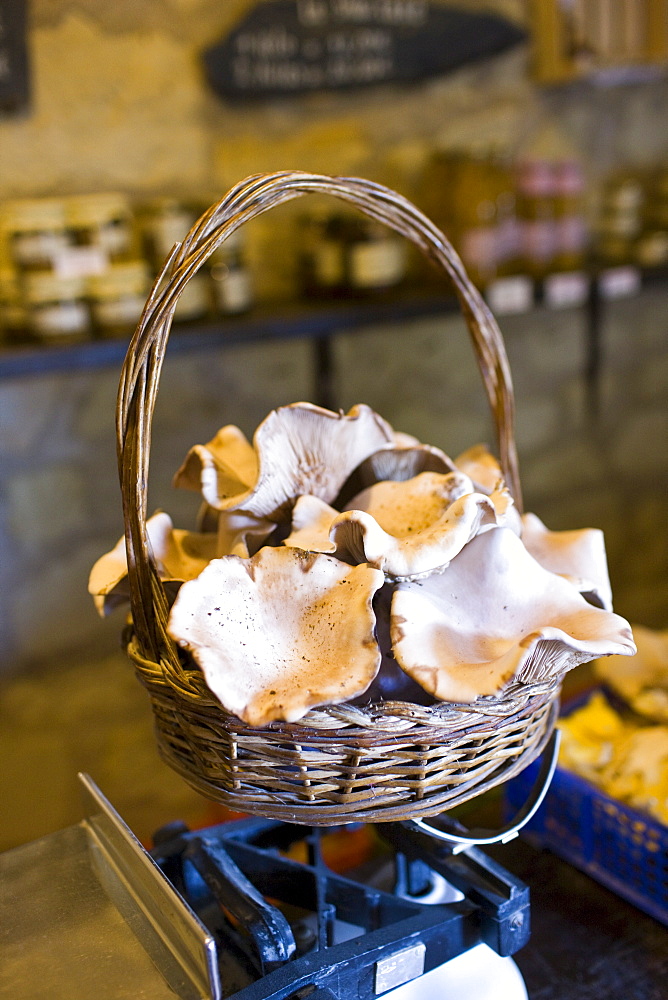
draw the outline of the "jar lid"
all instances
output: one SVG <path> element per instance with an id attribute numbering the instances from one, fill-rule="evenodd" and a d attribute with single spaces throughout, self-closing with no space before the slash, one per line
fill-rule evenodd
<path id="1" fill-rule="evenodd" d="M 3 230 L 9 234 L 23 232 L 35 232 L 53 230 L 61 230 L 65 228 L 65 208 L 62 200 L 47 198 L 41 199 L 18 199 L 7 201 L 3 204 L 0 213 L 0 224 Z"/>
<path id="2" fill-rule="evenodd" d="M 142 260 L 134 260 L 120 263 L 112 264 L 100 274 L 90 276 L 88 280 L 88 290 L 91 297 L 95 299 L 114 299 L 126 295 L 146 295 L 149 284 L 149 271 L 147 263 Z"/>
<path id="3" fill-rule="evenodd" d="M 25 294 L 26 301 L 30 304 L 36 305 L 48 302 L 61 301 L 83 298 L 85 294 L 85 280 L 77 276 L 64 277 L 52 271 L 36 271 L 26 275 Z"/>
<path id="4" fill-rule="evenodd" d="M 131 211 L 129 200 L 126 195 L 118 192 L 101 192 L 68 197 L 64 203 L 66 220 L 70 226 L 81 227 L 100 225 L 120 219 L 130 219 Z"/>

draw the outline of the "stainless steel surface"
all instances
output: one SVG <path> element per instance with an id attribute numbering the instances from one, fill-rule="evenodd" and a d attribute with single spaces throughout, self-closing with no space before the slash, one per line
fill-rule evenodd
<path id="1" fill-rule="evenodd" d="M 81 823 L 0 855 L 0 998 L 28 1000 L 126 1000 L 200 1000 L 221 997 L 213 939 L 195 915 L 177 896 L 158 867 L 90 779 L 81 775 L 88 817 Z"/>

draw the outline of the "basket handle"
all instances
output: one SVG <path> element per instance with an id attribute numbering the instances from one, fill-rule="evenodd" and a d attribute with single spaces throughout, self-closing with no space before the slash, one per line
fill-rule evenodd
<path id="1" fill-rule="evenodd" d="M 278 205 L 309 193 L 329 194 L 351 203 L 365 214 L 399 233 L 417 246 L 423 254 L 445 270 L 453 284 L 470 335 L 495 426 L 500 463 L 509 490 L 521 511 L 521 497 L 514 431 L 514 400 L 511 376 L 503 338 L 491 312 L 464 270 L 461 260 L 443 233 L 407 199 L 380 184 L 357 178 L 336 177 L 292 171 L 251 176 L 233 187 L 224 198 L 203 214 L 180 245 L 176 244 L 151 290 L 137 328 L 129 345 L 121 373 L 116 414 L 117 459 L 123 506 L 133 625 L 142 646 L 156 661 L 166 654 L 172 660 L 176 655 L 173 642 L 165 631 L 168 613 L 165 595 L 149 548 L 146 531 L 147 489 L 152 418 L 164 355 L 176 305 L 187 282 L 224 240 L 242 225 Z"/>

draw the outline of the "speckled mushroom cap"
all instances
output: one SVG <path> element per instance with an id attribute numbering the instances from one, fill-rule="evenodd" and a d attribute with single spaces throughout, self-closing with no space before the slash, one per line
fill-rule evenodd
<path id="1" fill-rule="evenodd" d="M 512 505 L 512 499 L 502 485 L 490 496 L 475 492 L 470 478 L 460 472 L 444 474 L 424 472 L 406 481 L 376 483 L 351 500 L 347 510 L 335 519 L 330 529 L 330 538 L 337 544 L 337 552 L 349 553 L 358 561 L 366 561 L 382 570 L 392 579 L 414 579 L 443 570 L 468 541 L 486 528 L 504 523 L 506 513 Z"/>
<path id="2" fill-rule="evenodd" d="M 596 657 L 614 654 L 629 655 L 635 651 L 630 627 L 624 618 L 588 604 L 569 581 L 543 568 L 526 550 L 514 531 L 499 526 L 476 536 L 457 556 L 443 573 L 418 581 L 397 584 L 391 610 L 391 632 L 394 654 L 401 667 L 427 690 L 443 701 L 465 702 L 500 692 L 511 679 L 528 682 L 548 678 Z"/>
<path id="3" fill-rule="evenodd" d="M 296 722 L 314 706 L 339 703 L 361 694 L 378 674 L 381 656 L 374 634 L 375 617 L 372 606 L 373 595 L 384 583 L 383 573 L 365 565 L 352 567 L 330 557 L 284 547 L 265 547 L 249 560 L 231 556 L 212 561 L 197 579 L 183 585 L 172 608 L 168 624 L 169 633 L 200 665 L 210 689 L 227 710 L 255 727 L 277 720 Z"/>
<path id="4" fill-rule="evenodd" d="M 365 404 L 354 406 L 348 414 L 336 413 L 308 403 L 300 402 L 273 410 L 257 428 L 252 446 L 242 443 L 239 429 L 223 428 L 209 445 L 192 448 L 175 477 L 175 485 L 203 491 L 207 504 L 221 510 L 243 510 L 258 517 L 280 520 L 286 520 L 297 496 L 311 494 L 331 503 L 350 474 L 366 457 L 395 440 L 391 426 Z M 248 449 L 253 452 L 254 464 Z"/>

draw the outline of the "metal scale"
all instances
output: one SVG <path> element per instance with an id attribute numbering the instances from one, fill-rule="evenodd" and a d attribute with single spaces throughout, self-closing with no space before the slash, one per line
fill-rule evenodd
<path id="1" fill-rule="evenodd" d="M 531 798 L 513 823 L 499 832 L 467 831 L 445 819 L 376 825 L 376 830 L 389 849 L 372 872 L 337 874 L 324 863 L 320 830 L 257 818 L 238 820 L 195 832 L 176 822 L 156 832 L 153 850 L 146 850 L 88 776 L 80 775 L 87 816 L 81 823 L 0 856 L 0 996 L 56 1000 L 233 1000 L 365 1000 L 383 995 L 394 1000 L 432 1000 L 466 996 L 466 1000 L 527 1000 L 525 985 L 512 957 L 529 938 L 529 889 L 483 853 L 479 846 L 511 839 L 536 811 L 549 785 L 557 759 L 558 735 L 555 731 Z M 295 846 L 300 847 L 305 860 L 294 860 Z"/>

